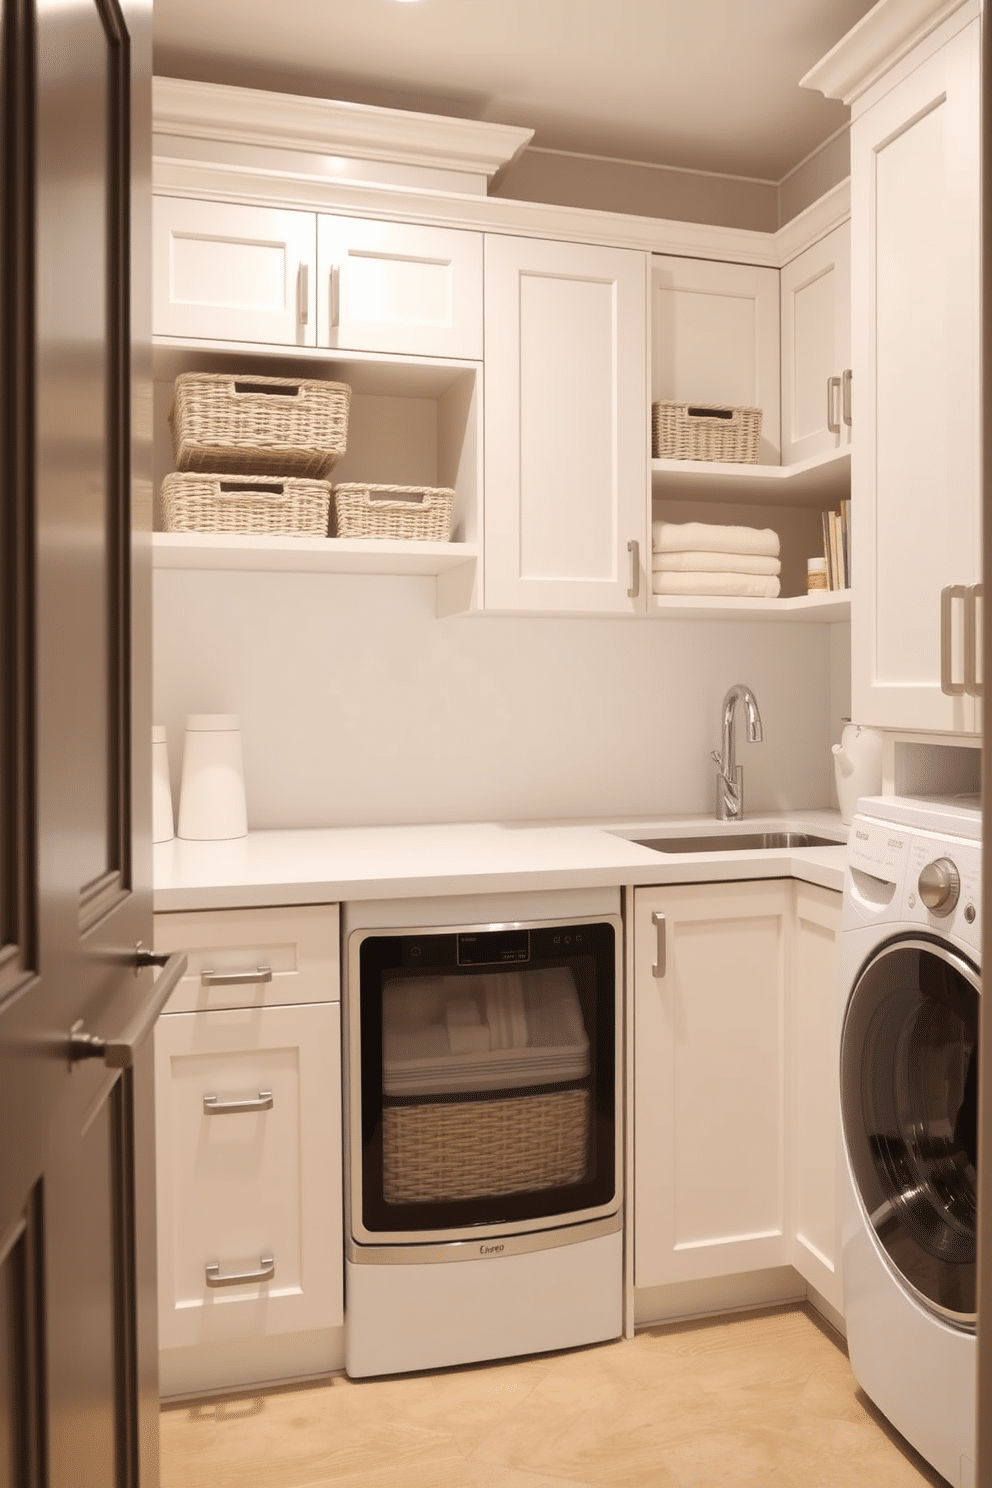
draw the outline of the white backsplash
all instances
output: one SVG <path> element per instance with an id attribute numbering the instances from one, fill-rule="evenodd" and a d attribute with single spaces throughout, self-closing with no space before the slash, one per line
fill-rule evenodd
<path id="1" fill-rule="evenodd" d="M 720 744 L 720 706 L 728 685 L 743 680 L 756 693 L 765 729 L 762 745 L 739 742 L 747 811 L 835 807 L 831 748 L 849 705 L 849 625 L 468 617 L 437 621 L 433 579 L 165 570 L 154 576 L 154 717 L 167 726 L 174 793 L 178 792 L 185 715 L 190 712 L 233 712 L 241 717 L 250 828 L 709 813 L 714 805 L 714 768 L 708 754 Z"/>

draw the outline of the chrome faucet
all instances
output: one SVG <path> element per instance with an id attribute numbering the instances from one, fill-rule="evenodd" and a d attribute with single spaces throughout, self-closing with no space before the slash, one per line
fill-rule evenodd
<path id="1" fill-rule="evenodd" d="M 716 784 L 716 819 L 721 821 L 742 820 L 744 816 L 743 793 L 743 767 L 736 764 L 734 722 L 736 705 L 739 700 L 746 709 L 748 742 L 761 742 L 763 737 L 761 719 L 756 700 L 750 689 L 743 684 L 735 684 L 727 692 L 722 704 L 722 754 L 711 750 L 711 757 L 719 768 Z"/>

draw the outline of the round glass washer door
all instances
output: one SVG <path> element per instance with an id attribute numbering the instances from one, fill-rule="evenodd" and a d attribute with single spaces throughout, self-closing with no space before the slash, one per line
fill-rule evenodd
<path id="1" fill-rule="evenodd" d="M 860 972 L 850 996 L 841 1039 L 840 1077 L 843 1130 L 859 1199 L 880 1247 L 902 1282 L 928 1310 L 961 1329 L 973 1332 L 976 1319 L 976 1191 L 978 1032 L 980 976 L 974 965 L 939 941 L 917 936 L 894 939 L 879 948 Z"/>

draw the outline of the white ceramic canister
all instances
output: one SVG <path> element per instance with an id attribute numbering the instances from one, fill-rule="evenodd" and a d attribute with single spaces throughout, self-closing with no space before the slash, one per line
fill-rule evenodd
<path id="1" fill-rule="evenodd" d="M 837 795 L 842 819 L 845 824 L 851 824 L 860 797 L 880 795 L 882 783 L 882 759 L 883 737 L 878 731 L 846 721 L 841 743 L 833 746 Z"/>
<path id="2" fill-rule="evenodd" d="M 178 837 L 192 840 L 224 840 L 247 836 L 247 820 L 240 724 L 238 715 L 195 714 L 187 716 L 179 808 Z"/>
<path id="3" fill-rule="evenodd" d="M 166 727 L 158 725 L 152 725 L 152 843 L 168 841 L 174 837 L 174 819 L 168 756 Z"/>

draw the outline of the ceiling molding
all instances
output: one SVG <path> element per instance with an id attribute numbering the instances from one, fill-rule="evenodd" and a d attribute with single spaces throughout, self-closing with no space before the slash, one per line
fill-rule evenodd
<path id="1" fill-rule="evenodd" d="M 801 79 L 800 85 L 850 106 L 863 96 L 876 82 L 910 51 L 945 22 L 960 12 L 960 24 L 964 25 L 980 13 L 982 0 L 880 0 L 854 28 Z"/>
<path id="2" fill-rule="evenodd" d="M 265 146 L 313 154 L 364 159 L 478 175 L 490 180 L 517 158 L 533 137 L 534 130 L 497 124 L 366 106 L 358 104 L 157 76 L 153 78 L 153 131 L 161 136 L 191 136 L 249 146 Z"/>

